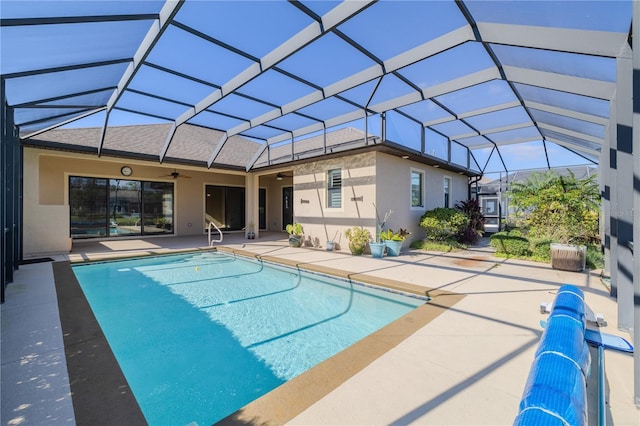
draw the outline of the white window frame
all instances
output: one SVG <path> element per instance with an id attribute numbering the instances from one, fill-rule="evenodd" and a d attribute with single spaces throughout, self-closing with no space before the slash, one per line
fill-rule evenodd
<path id="1" fill-rule="evenodd" d="M 426 172 L 423 170 L 411 168 L 410 170 L 409 179 L 410 184 L 409 187 L 409 194 L 410 210 L 422 210 L 425 208 L 425 204 L 426 176 Z M 420 175 L 420 182 L 421 186 L 420 191 L 420 199 L 421 205 L 413 205 L 413 177 L 414 173 Z"/>
<path id="2" fill-rule="evenodd" d="M 452 181 L 451 177 L 447 176 L 443 176 L 443 207 L 448 208 L 452 207 L 451 206 L 451 202 L 452 198 L 451 199 L 452 191 Z"/>
<path id="3" fill-rule="evenodd" d="M 325 169 L 326 183 L 326 208 L 333 210 L 342 210 L 344 205 L 344 201 L 343 190 L 344 186 L 342 185 L 343 177 L 343 171 L 342 167 L 333 167 Z M 330 174 L 335 171 L 339 171 L 340 175 L 340 189 L 339 193 L 340 199 L 340 206 L 332 206 L 331 203 L 331 190 L 336 188 L 331 187 L 332 183 L 330 179 Z"/>

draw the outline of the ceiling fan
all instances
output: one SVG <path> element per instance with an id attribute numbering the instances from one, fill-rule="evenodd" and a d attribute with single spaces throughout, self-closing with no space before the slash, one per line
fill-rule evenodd
<path id="1" fill-rule="evenodd" d="M 277 173 L 276 175 L 276 179 L 279 180 L 283 180 L 283 178 L 287 177 L 291 177 L 293 176 L 282 174 L 284 173 Z"/>
<path id="2" fill-rule="evenodd" d="M 174 171 L 167 175 L 163 175 L 159 177 L 170 177 L 174 179 L 181 178 L 185 178 L 189 179 L 192 177 L 179 173 L 175 168 Z"/>

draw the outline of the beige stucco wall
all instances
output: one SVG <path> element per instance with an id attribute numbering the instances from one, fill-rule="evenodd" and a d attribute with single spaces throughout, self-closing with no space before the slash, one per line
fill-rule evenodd
<path id="1" fill-rule="evenodd" d="M 326 241 L 335 237 L 335 241 L 343 247 L 348 246 L 343 231 L 354 225 L 366 227 L 375 232 L 375 214 L 373 208 L 375 201 L 375 153 L 372 152 L 313 162 L 294 167 L 294 211 L 295 221 L 302 223 L 304 227 L 307 244 L 311 243 L 316 246 L 325 246 Z M 327 208 L 327 170 L 342 168 L 342 208 Z"/>
<path id="2" fill-rule="evenodd" d="M 245 187 L 245 174 L 241 172 L 228 172 L 204 171 L 182 166 L 177 169 L 192 178 L 174 179 L 163 177 L 173 171 L 174 167 L 170 165 L 160 165 L 156 163 L 96 156 L 30 148 L 24 148 L 24 237 L 23 253 L 25 257 L 48 253 L 69 251 L 69 228 L 68 183 L 69 176 L 80 176 L 114 178 L 121 178 L 120 169 L 123 165 L 130 165 L 134 171 L 132 176 L 126 179 L 154 181 L 167 181 L 174 182 L 174 223 L 175 235 L 201 235 L 204 231 L 204 200 L 205 184 Z"/>
<path id="3" fill-rule="evenodd" d="M 450 207 L 454 207 L 457 202 L 468 199 L 468 179 L 466 176 L 440 169 L 439 168 L 427 167 L 426 180 L 426 188 L 427 194 L 425 202 L 427 211 L 439 207 L 444 207 L 444 178 L 448 176 L 451 180 Z"/>
<path id="4" fill-rule="evenodd" d="M 283 224 L 282 213 L 282 196 L 283 188 L 293 186 L 293 181 L 290 170 L 287 170 L 287 176 L 282 179 L 284 180 L 276 180 L 274 173 L 277 171 L 271 171 L 269 176 L 261 176 L 259 180 L 259 187 L 266 190 L 266 230 L 271 231 L 282 231 L 287 224 Z"/>
<path id="5" fill-rule="evenodd" d="M 411 232 L 408 242 L 425 237 L 418 224 L 421 216 L 426 210 L 444 206 L 443 183 L 445 175 L 451 177 L 451 207 L 458 201 L 467 199 L 467 177 L 382 153 L 371 152 L 361 154 L 345 156 L 341 158 L 312 162 L 294 167 L 294 220 L 303 224 L 307 244 L 324 247 L 328 239 L 334 239 L 342 247 L 346 247 L 348 243 L 344 235 L 345 230 L 354 225 L 367 227 L 374 236 L 376 229 L 376 205 L 381 220 L 388 211 L 393 210 L 385 226 L 396 231 L 402 228 Z M 327 208 L 327 170 L 342 168 L 342 208 L 336 209 Z M 425 173 L 425 208 L 411 208 L 411 170 L 421 171 Z"/>
<path id="6" fill-rule="evenodd" d="M 65 205 L 63 196 L 56 201 L 56 196 L 55 183 L 45 181 L 42 190 L 40 189 L 39 156 L 36 150 L 30 149 L 24 149 L 23 206 L 23 256 L 28 257 L 43 254 L 69 251 L 70 247 L 69 228 L 69 207 Z"/>
<path id="7" fill-rule="evenodd" d="M 425 165 L 420 163 L 381 153 L 378 153 L 376 158 L 377 180 L 377 204 L 380 217 L 391 209 L 393 213 L 386 224 L 386 228 L 397 232 L 399 228 L 406 229 L 411 232 L 408 242 L 424 238 L 424 232 L 419 226 L 420 219 L 425 211 L 444 206 L 444 176 L 451 178 L 451 208 L 458 201 L 467 199 L 468 193 L 468 180 L 466 176 Z M 425 174 L 424 208 L 411 207 L 411 171 L 417 171 Z"/>
<path id="8" fill-rule="evenodd" d="M 376 229 L 376 204 L 381 215 L 390 210 L 394 210 L 386 226 L 392 229 L 405 228 L 412 233 L 409 240 L 419 239 L 424 236 L 417 223 L 425 210 L 443 206 L 443 176 L 450 175 L 452 183 L 452 205 L 467 198 L 467 177 L 381 153 L 369 152 L 303 164 L 286 171 L 287 177 L 280 181 L 275 179 L 276 170 L 271 170 L 257 179 L 257 187 L 266 189 L 266 209 L 267 231 L 280 231 L 286 226 L 282 218 L 282 189 L 287 186 L 294 186 L 294 220 L 303 224 L 308 244 L 324 247 L 328 239 L 333 239 L 342 247 L 348 247 L 344 231 L 351 226 L 364 226 L 374 234 Z M 175 167 L 156 163 L 30 148 L 24 148 L 24 257 L 68 251 L 70 247 L 69 231 L 68 176 L 122 178 L 120 170 L 123 165 L 130 165 L 135 173 L 127 179 L 174 182 L 174 235 L 202 235 L 204 231 L 205 185 L 247 186 L 246 173 L 240 172 L 205 170 L 182 166 L 177 169 L 192 178 L 176 180 L 160 176 L 169 174 Z M 327 170 L 342 169 L 342 208 L 327 208 Z M 425 209 L 412 209 L 410 205 L 410 174 L 412 169 L 423 171 L 425 175 Z M 246 223 L 252 221 L 250 211 Z"/>

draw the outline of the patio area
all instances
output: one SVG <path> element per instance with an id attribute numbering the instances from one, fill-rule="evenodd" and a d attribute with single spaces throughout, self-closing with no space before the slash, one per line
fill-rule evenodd
<path id="1" fill-rule="evenodd" d="M 236 413 L 228 423 L 257 424 L 378 424 L 505 425 L 513 422 L 542 329 L 539 322 L 547 317 L 539 312 L 540 302 L 553 302 L 557 289 L 564 284 L 575 284 L 584 291 L 587 303 L 594 312 L 603 314 L 608 324 L 602 331 L 631 339 L 617 329 L 617 306 L 597 273 L 570 273 L 551 269 L 549 265 L 494 257 L 489 247 L 481 246 L 466 251 L 445 254 L 404 249 L 402 256 L 379 259 L 352 256 L 347 249 L 331 252 L 321 249 L 289 247 L 283 233 L 268 233 L 255 240 L 247 240 L 241 235 L 226 235 L 221 246 L 311 268 L 330 268 L 350 275 L 361 274 L 376 280 L 392 280 L 425 288 L 434 298 L 431 303 L 437 314 L 417 331 L 335 386 L 316 392 L 312 379 L 303 393 L 290 394 L 284 385 Z M 71 396 L 51 261 L 21 265 L 7 291 L 7 298 L 2 308 L 2 424 L 76 424 Z M 72 253 L 52 256 L 55 261 L 93 260 L 142 254 L 156 254 L 208 246 L 206 236 L 74 242 Z M 607 351 L 606 356 L 607 424 L 639 425 L 640 412 L 633 402 L 633 359 L 631 355 Z M 589 382 L 589 424 L 597 424 L 596 351 L 592 349 L 592 372 Z M 452 304 L 441 303 L 437 294 L 463 294 Z M 120 424 L 113 419 L 104 418 L 104 424 Z M 335 375 L 342 374 L 339 367 L 334 367 Z"/>

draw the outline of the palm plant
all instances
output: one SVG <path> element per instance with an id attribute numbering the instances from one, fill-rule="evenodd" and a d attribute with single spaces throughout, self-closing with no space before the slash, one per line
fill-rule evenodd
<path id="1" fill-rule="evenodd" d="M 460 242 L 465 243 L 473 244 L 477 243 L 483 234 L 485 219 L 481 211 L 480 204 L 477 199 L 469 199 L 471 200 L 457 202 L 455 206 L 458 210 L 462 211 L 469 218 L 469 222 L 462 232 L 462 235 L 459 236 Z"/>
<path id="2" fill-rule="evenodd" d="M 598 211 L 600 196 L 596 176 L 592 175 L 584 179 L 577 179 L 571 171 L 568 176 L 560 176 L 552 171 L 542 174 L 534 174 L 526 181 L 513 183 L 509 192 L 511 204 L 522 214 L 529 229 L 530 236 L 540 239 L 547 239 L 561 243 L 578 242 L 587 243 L 597 241 L 598 237 Z"/>

